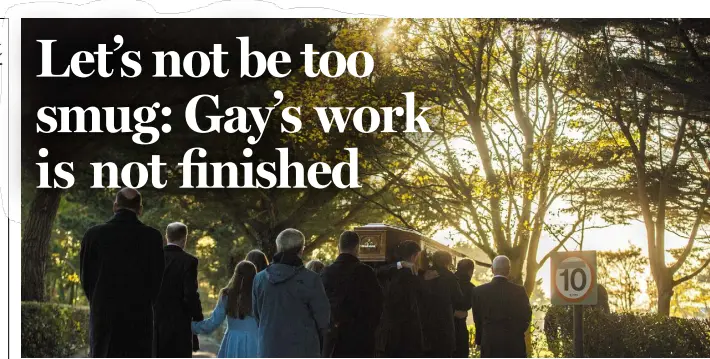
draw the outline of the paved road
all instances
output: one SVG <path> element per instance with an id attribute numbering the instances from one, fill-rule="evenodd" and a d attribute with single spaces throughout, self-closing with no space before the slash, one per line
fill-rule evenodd
<path id="1" fill-rule="evenodd" d="M 220 347 L 220 343 L 208 336 L 199 335 L 200 345 L 200 351 L 193 353 L 193 358 L 215 358 Z M 84 349 L 77 352 L 72 358 L 88 358 L 88 350 Z"/>
<path id="2" fill-rule="evenodd" d="M 193 353 L 193 358 L 215 358 L 221 344 L 211 337 L 202 335 L 198 335 L 200 343 L 200 351 Z"/>

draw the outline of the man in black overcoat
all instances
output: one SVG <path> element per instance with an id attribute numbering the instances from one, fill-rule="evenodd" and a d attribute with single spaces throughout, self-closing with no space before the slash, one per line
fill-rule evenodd
<path id="1" fill-rule="evenodd" d="M 161 289 L 154 307 L 155 319 L 154 336 L 155 356 L 161 358 L 188 358 L 192 356 L 193 346 L 193 335 L 191 329 L 191 322 L 203 320 L 202 307 L 199 297 L 197 277 L 198 259 L 184 250 L 187 240 L 188 231 L 187 226 L 181 223 L 176 222 L 168 225 L 166 231 L 166 238 L 167 244 L 164 248 L 165 267 Z"/>
<path id="2" fill-rule="evenodd" d="M 458 280 L 463 296 L 461 302 L 455 304 L 454 321 L 456 344 L 453 357 L 460 358 L 469 358 L 470 345 L 467 321 L 468 312 L 471 308 L 473 291 L 475 287 L 471 282 L 475 266 L 473 261 L 467 258 L 459 261 L 457 265 L 457 269 L 455 274 Z"/>
<path id="3" fill-rule="evenodd" d="M 323 284 L 331 305 L 331 325 L 324 347 L 323 357 L 375 357 L 375 333 L 380 320 L 382 308 L 382 290 L 373 269 L 358 259 L 360 240 L 358 234 L 352 231 L 346 231 L 341 234 L 338 245 L 340 254 L 333 263 L 325 268 L 321 274 Z"/>
<path id="4" fill-rule="evenodd" d="M 480 347 L 481 357 L 527 357 L 527 353 L 525 341 L 525 333 L 528 329 L 531 321 L 532 311 L 526 291 L 522 286 L 513 283 L 508 280 L 510 269 L 510 259 L 505 256 L 499 256 L 494 259 L 492 266 L 494 277 L 492 281 L 474 288 L 472 301 L 474 322 L 476 329 L 475 343 Z"/>
<path id="5" fill-rule="evenodd" d="M 137 190 L 130 188 L 123 188 L 117 194 L 113 205 L 114 215 L 107 223 L 92 227 L 85 234 L 81 244 L 80 261 L 81 283 L 90 306 L 89 331 L 90 357 L 150 357 L 152 353 L 153 325 L 153 304 L 160 289 L 164 265 L 162 237 L 159 231 L 144 224 L 138 218 L 143 212 L 141 196 Z"/>
<path id="6" fill-rule="evenodd" d="M 452 357 L 456 345 L 454 321 L 454 305 L 461 302 L 463 296 L 456 276 L 448 269 L 452 262 L 452 256 L 446 251 L 436 251 L 432 257 L 432 270 L 439 274 L 433 279 L 423 281 L 424 295 L 423 325 L 424 335 L 428 345 L 426 356 L 431 357 L 443 358 Z"/>
<path id="7" fill-rule="evenodd" d="M 423 357 L 427 348 L 424 338 L 421 318 L 423 309 L 422 279 L 416 267 L 422 248 L 414 241 L 407 240 L 399 244 L 397 251 L 401 261 L 387 271 L 391 276 L 387 283 L 383 305 L 383 312 L 382 321 L 379 329 L 380 341 L 378 350 L 382 356 L 392 358 L 406 358 Z"/>

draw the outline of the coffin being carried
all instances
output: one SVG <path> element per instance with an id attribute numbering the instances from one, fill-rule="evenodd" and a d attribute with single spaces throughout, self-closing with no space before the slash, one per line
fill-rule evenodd
<path id="1" fill-rule="evenodd" d="M 379 223 L 374 223 L 363 226 L 354 228 L 354 230 L 360 237 L 360 260 L 374 267 L 378 267 L 384 264 L 388 264 L 393 263 L 399 260 L 396 254 L 396 248 L 402 241 L 411 240 L 417 242 L 422 249 L 422 255 L 420 257 L 419 269 L 428 269 L 431 255 L 437 251 L 445 251 L 451 254 L 454 266 L 462 259 L 468 256 L 461 251 L 446 246 L 415 231 Z"/>

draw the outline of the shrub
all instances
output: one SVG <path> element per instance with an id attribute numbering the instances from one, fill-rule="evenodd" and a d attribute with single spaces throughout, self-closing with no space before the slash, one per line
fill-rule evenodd
<path id="1" fill-rule="evenodd" d="M 655 314 L 623 313 L 607 313 L 597 310 L 586 309 L 584 313 L 584 356 L 589 357 L 710 357 L 710 319 L 690 319 L 666 317 Z M 564 307 L 552 307 L 548 310 L 545 320 L 545 331 L 549 348 L 556 356 L 573 357 L 573 327 L 571 309 Z"/>
<path id="2" fill-rule="evenodd" d="M 89 312 L 87 307 L 81 307 L 50 303 L 25 302 L 21 303 L 21 357 L 69 357 L 88 346 L 88 324 Z"/>

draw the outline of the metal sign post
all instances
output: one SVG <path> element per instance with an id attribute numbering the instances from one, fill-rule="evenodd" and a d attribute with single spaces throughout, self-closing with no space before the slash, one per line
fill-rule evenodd
<path id="1" fill-rule="evenodd" d="M 573 324 L 574 346 L 574 354 L 576 358 L 584 358 L 583 339 L 583 317 L 584 307 L 580 305 L 573 305 Z"/>
<path id="2" fill-rule="evenodd" d="M 584 305 L 596 305 L 598 300 L 597 295 L 597 284 L 596 251 L 578 251 L 576 252 L 559 252 L 551 254 L 551 304 L 556 305 L 573 305 L 574 351 L 575 357 L 584 357 L 583 342 L 583 317 Z"/>

